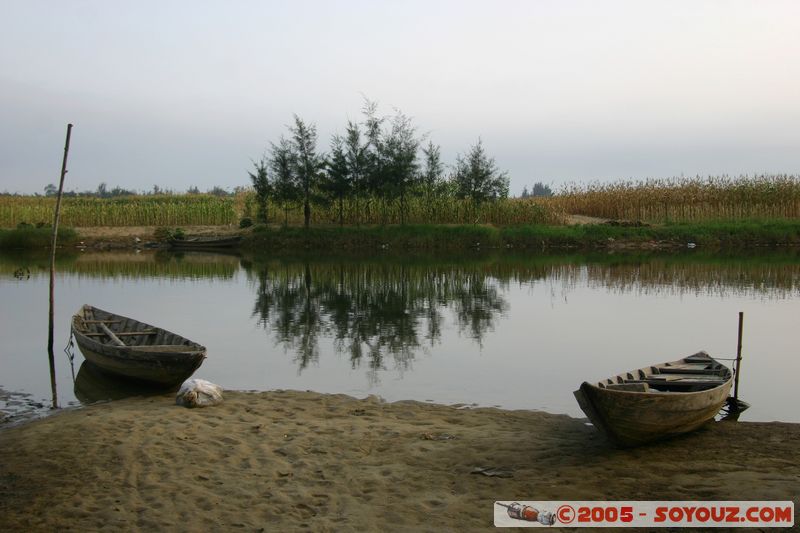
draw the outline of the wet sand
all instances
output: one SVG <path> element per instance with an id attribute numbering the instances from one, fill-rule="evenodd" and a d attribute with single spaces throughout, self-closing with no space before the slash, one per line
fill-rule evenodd
<path id="1" fill-rule="evenodd" d="M 359 400 L 344 396 L 288 391 L 260 393 L 226 392 L 223 405 L 192 410 L 176 406 L 172 395 L 129 399 L 72 410 L 0 432 L 0 531 L 290 531 L 300 529 L 319 531 L 476 531 L 492 529 L 494 500 L 794 500 L 797 508 L 800 483 L 800 424 L 715 422 L 690 435 L 638 449 L 617 450 L 583 420 L 538 412 L 462 408 L 414 402 L 385 403 L 375 398 Z M 496 467 L 508 477 L 476 475 L 474 468 Z"/>

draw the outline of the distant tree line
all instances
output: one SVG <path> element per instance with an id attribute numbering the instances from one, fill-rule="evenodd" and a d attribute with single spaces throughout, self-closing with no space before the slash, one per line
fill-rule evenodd
<path id="1" fill-rule="evenodd" d="M 549 186 L 544 184 L 540 182 L 536 182 L 530 192 L 525 185 L 521 194 L 521 198 L 542 197 L 549 197 L 553 196 L 553 192 Z"/>
<path id="2" fill-rule="evenodd" d="M 332 136 L 327 154 L 319 151 L 316 127 L 295 115 L 286 135 L 273 142 L 260 160 L 254 162 L 249 177 L 254 188 L 257 202 L 256 217 L 259 222 L 267 222 L 271 204 L 283 211 L 285 224 L 291 207 L 302 204 L 305 227 L 310 225 L 312 205 L 334 205 L 339 223 L 344 224 L 344 203 L 355 206 L 356 220 L 368 219 L 370 214 L 385 210 L 392 205 L 399 207 L 400 222 L 404 224 L 410 198 L 417 198 L 431 206 L 441 196 L 468 199 L 478 204 L 508 196 L 509 178 L 486 153 L 479 138 L 464 156 L 458 155 L 454 164 L 448 171 L 441 159 L 440 147 L 419 134 L 409 117 L 398 110 L 390 117 L 379 116 L 376 103 L 366 100 L 361 121 L 348 121 L 343 133 Z"/>
<path id="3" fill-rule="evenodd" d="M 155 195 L 173 195 L 178 194 L 173 189 L 164 188 L 154 185 L 152 189 L 148 191 L 140 191 L 126 189 L 118 186 L 109 189 L 106 183 L 102 182 L 98 186 L 96 190 L 92 191 L 89 190 L 80 192 L 72 190 L 63 192 L 63 197 L 83 197 L 106 198 L 113 198 L 142 195 L 142 196 Z M 203 193 L 195 185 L 186 190 L 186 194 L 207 194 L 220 197 L 231 196 L 239 192 L 240 187 L 231 192 L 217 185 Z M 51 197 L 57 195 L 58 191 L 57 187 L 51 183 L 44 187 L 44 196 Z"/>

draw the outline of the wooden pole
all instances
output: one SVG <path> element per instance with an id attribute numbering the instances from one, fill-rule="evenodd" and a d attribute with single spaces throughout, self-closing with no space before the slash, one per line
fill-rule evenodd
<path id="1" fill-rule="evenodd" d="M 51 244 L 50 265 L 49 294 L 49 318 L 48 341 L 48 352 L 51 382 L 52 400 L 52 406 L 55 410 L 58 406 L 56 384 L 55 367 L 53 346 L 54 338 L 54 298 L 55 276 L 55 259 L 60 211 L 65 176 L 67 172 L 67 164 L 70 141 L 73 124 L 68 124 L 58 192 L 55 210 Z"/>
<path id="2" fill-rule="evenodd" d="M 739 312 L 738 329 L 738 334 L 737 351 L 735 375 L 734 388 L 734 400 L 738 400 L 738 390 L 742 357 L 742 346 L 743 324 L 743 312 Z"/>

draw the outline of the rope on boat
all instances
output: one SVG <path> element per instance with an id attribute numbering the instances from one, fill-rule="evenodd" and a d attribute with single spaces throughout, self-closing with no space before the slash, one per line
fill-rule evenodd
<path id="1" fill-rule="evenodd" d="M 73 332 L 71 327 L 70 329 L 70 334 L 68 342 L 64 349 L 69 361 L 73 379 L 73 383 L 75 381 L 74 360 L 75 355 L 74 350 L 75 343 L 74 342 L 74 337 Z"/>

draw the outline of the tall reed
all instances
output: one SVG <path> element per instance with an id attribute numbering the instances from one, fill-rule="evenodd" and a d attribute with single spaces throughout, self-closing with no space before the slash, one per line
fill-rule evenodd
<path id="1" fill-rule="evenodd" d="M 616 219 L 640 220 L 653 222 L 731 220 L 739 219 L 778 218 L 800 218 L 800 177 L 792 175 L 761 175 L 756 176 L 692 178 L 634 181 L 619 181 L 611 183 L 596 182 L 586 185 L 570 185 L 548 201 L 553 208 L 569 213 Z"/>
<path id="2" fill-rule="evenodd" d="M 135 196 L 107 199 L 85 197 L 63 198 L 61 220 L 63 225 L 76 227 L 89 226 L 189 225 L 218 225 L 229 224 L 239 221 L 233 198 L 199 194 L 175 195 Z M 51 221 L 56 199 L 50 197 L 28 196 L 0 196 L 0 227 L 14 227 L 21 223 L 34 224 Z"/>

